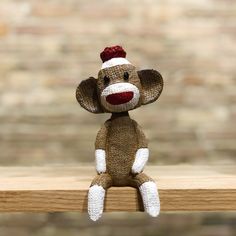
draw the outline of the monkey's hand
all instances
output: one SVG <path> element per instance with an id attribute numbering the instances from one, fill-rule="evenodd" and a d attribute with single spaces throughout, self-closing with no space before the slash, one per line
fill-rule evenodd
<path id="1" fill-rule="evenodd" d="M 131 170 L 133 174 L 136 174 L 141 173 L 144 168 L 147 161 L 148 161 L 149 153 L 149 149 L 147 148 L 141 148 L 139 149 L 138 149 L 135 156 L 135 160 L 134 162 Z"/>
<path id="2" fill-rule="evenodd" d="M 98 173 L 98 174 L 105 173 L 106 171 L 106 157 L 105 150 L 101 149 L 97 149 L 96 148 L 95 153 L 96 169 Z"/>

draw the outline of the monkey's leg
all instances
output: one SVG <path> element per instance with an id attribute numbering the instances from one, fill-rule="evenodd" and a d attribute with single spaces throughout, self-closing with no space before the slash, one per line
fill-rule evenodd
<path id="1" fill-rule="evenodd" d="M 97 175 L 93 180 L 89 189 L 88 196 L 88 212 L 90 219 L 92 219 L 94 221 L 98 220 L 101 216 L 103 212 L 104 204 L 105 192 L 112 184 L 112 180 L 110 175 L 105 173 L 104 173 Z"/>
<path id="2" fill-rule="evenodd" d="M 133 177 L 131 181 L 131 185 L 139 188 L 142 198 L 145 211 L 150 215 L 154 217 L 158 216 L 160 212 L 160 203 L 159 196 L 156 183 L 150 177 L 143 173 L 140 173 Z"/>

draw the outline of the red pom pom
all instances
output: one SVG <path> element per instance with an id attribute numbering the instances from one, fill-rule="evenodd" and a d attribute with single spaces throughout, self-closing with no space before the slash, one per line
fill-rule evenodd
<path id="1" fill-rule="evenodd" d="M 103 62 L 107 61 L 113 58 L 121 57 L 125 58 L 126 57 L 126 53 L 122 47 L 117 45 L 118 46 L 107 47 L 103 50 L 104 51 L 100 53 L 100 58 L 101 58 Z"/>

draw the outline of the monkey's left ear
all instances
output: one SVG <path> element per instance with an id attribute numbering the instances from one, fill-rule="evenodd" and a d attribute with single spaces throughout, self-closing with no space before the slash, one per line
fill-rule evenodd
<path id="1" fill-rule="evenodd" d="M 79 85 L 76 90 L 76 98 L 82 107 L 90 112 L 95 113 L 103 113 L 103 110 L 100 104 L 100 99 L 98 98 L 97 87 L 97 81 L 95 78 L 91 77 L 86 80 L 83 80 Z"/>
<path id="2" fill-rule="evenodd" d="M 144 105 L 154 102 L 160 95 L 162 91 L 163 87 L 163 80 L 161 75 L 158 71 L 147 69 L 149 70 L 144 70 L 138 71 L 138 76 L 139 76 L 142 87 L 141 96 L 143 106 Z"/>

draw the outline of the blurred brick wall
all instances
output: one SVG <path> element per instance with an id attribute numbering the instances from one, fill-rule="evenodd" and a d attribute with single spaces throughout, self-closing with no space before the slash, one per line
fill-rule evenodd
<path id="1" fill-rule="evenodd" d="M 75 88 L 80 81 L 92 75 L 96 76 L 101 64 L 99 53 L 107 45 L 122 44 L 127 51 L 129 60 L 139 68 L 156 68 L 163 74 L 165 82 L 164 91 L 158 102 L 130 113 L 142 126 L 150 141 L 151 162 L 161 164 L 172 164 L 181 162 L 220 163 L 225 162 L 230 163 L 235 162 L 236 146 L 236 130 L 235 126 L 236 110 L 235 104 L 236 98 L 235 90 L 236 86 L 236 2 L 227 0 L 212 0 L 198 1 L 190 0 L 168 1 L 164 0 L 154 1 L 86 1 L 70 0 L 32 1 L 2 0 L 0 4 L 0 111 L 0 164 L 6 165 L 81 162 L 93 162 L 93 144 L 98 128 L 110 115 L 93 115 L 80 108 L 75 99 Z"/>
<path id="2" fill-rule="evenodd" d="M 151 155 L 150 162 L 158 164 L 173 164 L 182 162 L 195 163 L 236 163 L 236 128 L 235 124 L 236 112 L 236 42 L 236 2 L 232 0 L 175 0 L 123 1 L 47 0 L 0 0 L 0 165 L 36 165 L 52 163 L 68 163 L 93 162 L 94 157 L 93 142 L 100 126 L 110 115 L 93 115 L 80 108 L 75 99 L 75 88 L 80 81 L 90 76 L 96 76 L 101 64 L 99 53 L 106 46 L 122 44 L 128 53 L 128 59 L 139 68 L 156 68 L 162 73 L 165 81 L 164 91 L 158 102 L 131 112 L 131 116 L 141 124 L 150 142 Z M 158 219 L 152 219 L 143 214 L 106 214 L 100 223 L 94 224 L 87 220 L 87 214 L 0 214 L 0 236 L 11 236 L 15 234 L 21 236 L 36 235 L 53 236 L 96 235 L 131 235 L 158 235 L 235 236 L 235 214 L 223 214 L 163 215 Z"/>

